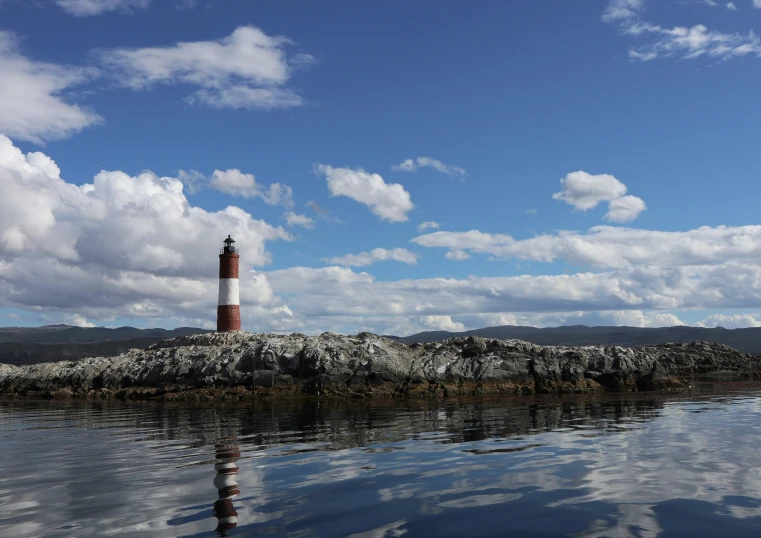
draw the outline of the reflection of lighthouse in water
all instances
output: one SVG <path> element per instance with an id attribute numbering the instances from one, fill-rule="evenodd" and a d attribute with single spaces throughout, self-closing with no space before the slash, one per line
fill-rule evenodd
<path id="1" fill-rule="evenodd" d="M 240 449 L 235 445 L 219 443 L 215 446 L 217 462 L 215 466 L 216 474 L 214 484 L 218 491 L 218 499 L 214 504 L 214 514 L 218 521 L 217 532 L 224 536 L 226 531 L 233 529 L 237 526 L 237 512 L 231 501 L 240 493 L 236 479 L 238 468 L 235 463 L 240 456 Z"/>

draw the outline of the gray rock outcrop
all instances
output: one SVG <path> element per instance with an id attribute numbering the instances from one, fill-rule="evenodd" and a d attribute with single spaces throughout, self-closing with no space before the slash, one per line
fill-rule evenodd
<path id="1" fill-rule="evenodd" d="M 144 350 L 131 350 L 117 356 L 16 367 L 0 364 L 0 396 L 96 397 L 188 399 L 189 395 L 214 399 L 246 399 L 260 393 L 291 395 L 306 394 L 333 394 L 353 397 L 436 394 L 590 392 L 604 390 L 671 390 L 686 387 L 684 377 L 699 374 L 729 372 L 752 376 L 761 373 L 761 363 L 757 358 L 716 343 L 667 344 L 632 348 L 601 346 L 569 347 L 541 346 L 522 341 L 462 337 L 431 343 L 406 344 L 367 333 L 349 337 L 330 333 L 310 337 L 300 334 L 283 335 L 236 332 L 199 334 L 162 341 Z"/>

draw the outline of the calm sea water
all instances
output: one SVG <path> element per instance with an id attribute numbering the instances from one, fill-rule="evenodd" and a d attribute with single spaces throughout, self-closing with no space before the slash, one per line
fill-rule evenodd
<path id="1" fill-rule="evenodd" d="M 755 536 L 761 532 L 761 387 L 737 386 L 734 390 L 674 396 L 636 395 L 433 403 L 264 404 L 230 407 L 185 407 L 176 405 L 81 402 L 0 402 L 0 536 L 332 536 Z"/>

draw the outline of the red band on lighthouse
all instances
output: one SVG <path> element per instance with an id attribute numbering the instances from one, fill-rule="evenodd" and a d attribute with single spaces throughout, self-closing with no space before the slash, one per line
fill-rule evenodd
<path id="1" fill-rule="evenodd" d="M 217 317 L 217 332 L 234 331 L 239 331 L 241 326 L 240 318 L 238 269 L 239 255 L 234 245 L 234 240 L 229 236 L 224 242 L 223 252 L 219 256 L 220 260 L 219 281 L 219 291 Z"/>

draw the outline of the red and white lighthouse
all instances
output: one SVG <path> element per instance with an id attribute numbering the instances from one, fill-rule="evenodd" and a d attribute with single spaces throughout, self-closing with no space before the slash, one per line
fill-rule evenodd
<path id="1" fill-rule="evenodd" d="M 239 256 L 234 245 L 235 241 L 229 236 L 224 241 L 225 245 L 220 254 L 219 287 L 217 318 L 217 332 L 234 331 L 240 331 L 241 325 L 239 299 L 239 280 L 238 276 Z"/>

